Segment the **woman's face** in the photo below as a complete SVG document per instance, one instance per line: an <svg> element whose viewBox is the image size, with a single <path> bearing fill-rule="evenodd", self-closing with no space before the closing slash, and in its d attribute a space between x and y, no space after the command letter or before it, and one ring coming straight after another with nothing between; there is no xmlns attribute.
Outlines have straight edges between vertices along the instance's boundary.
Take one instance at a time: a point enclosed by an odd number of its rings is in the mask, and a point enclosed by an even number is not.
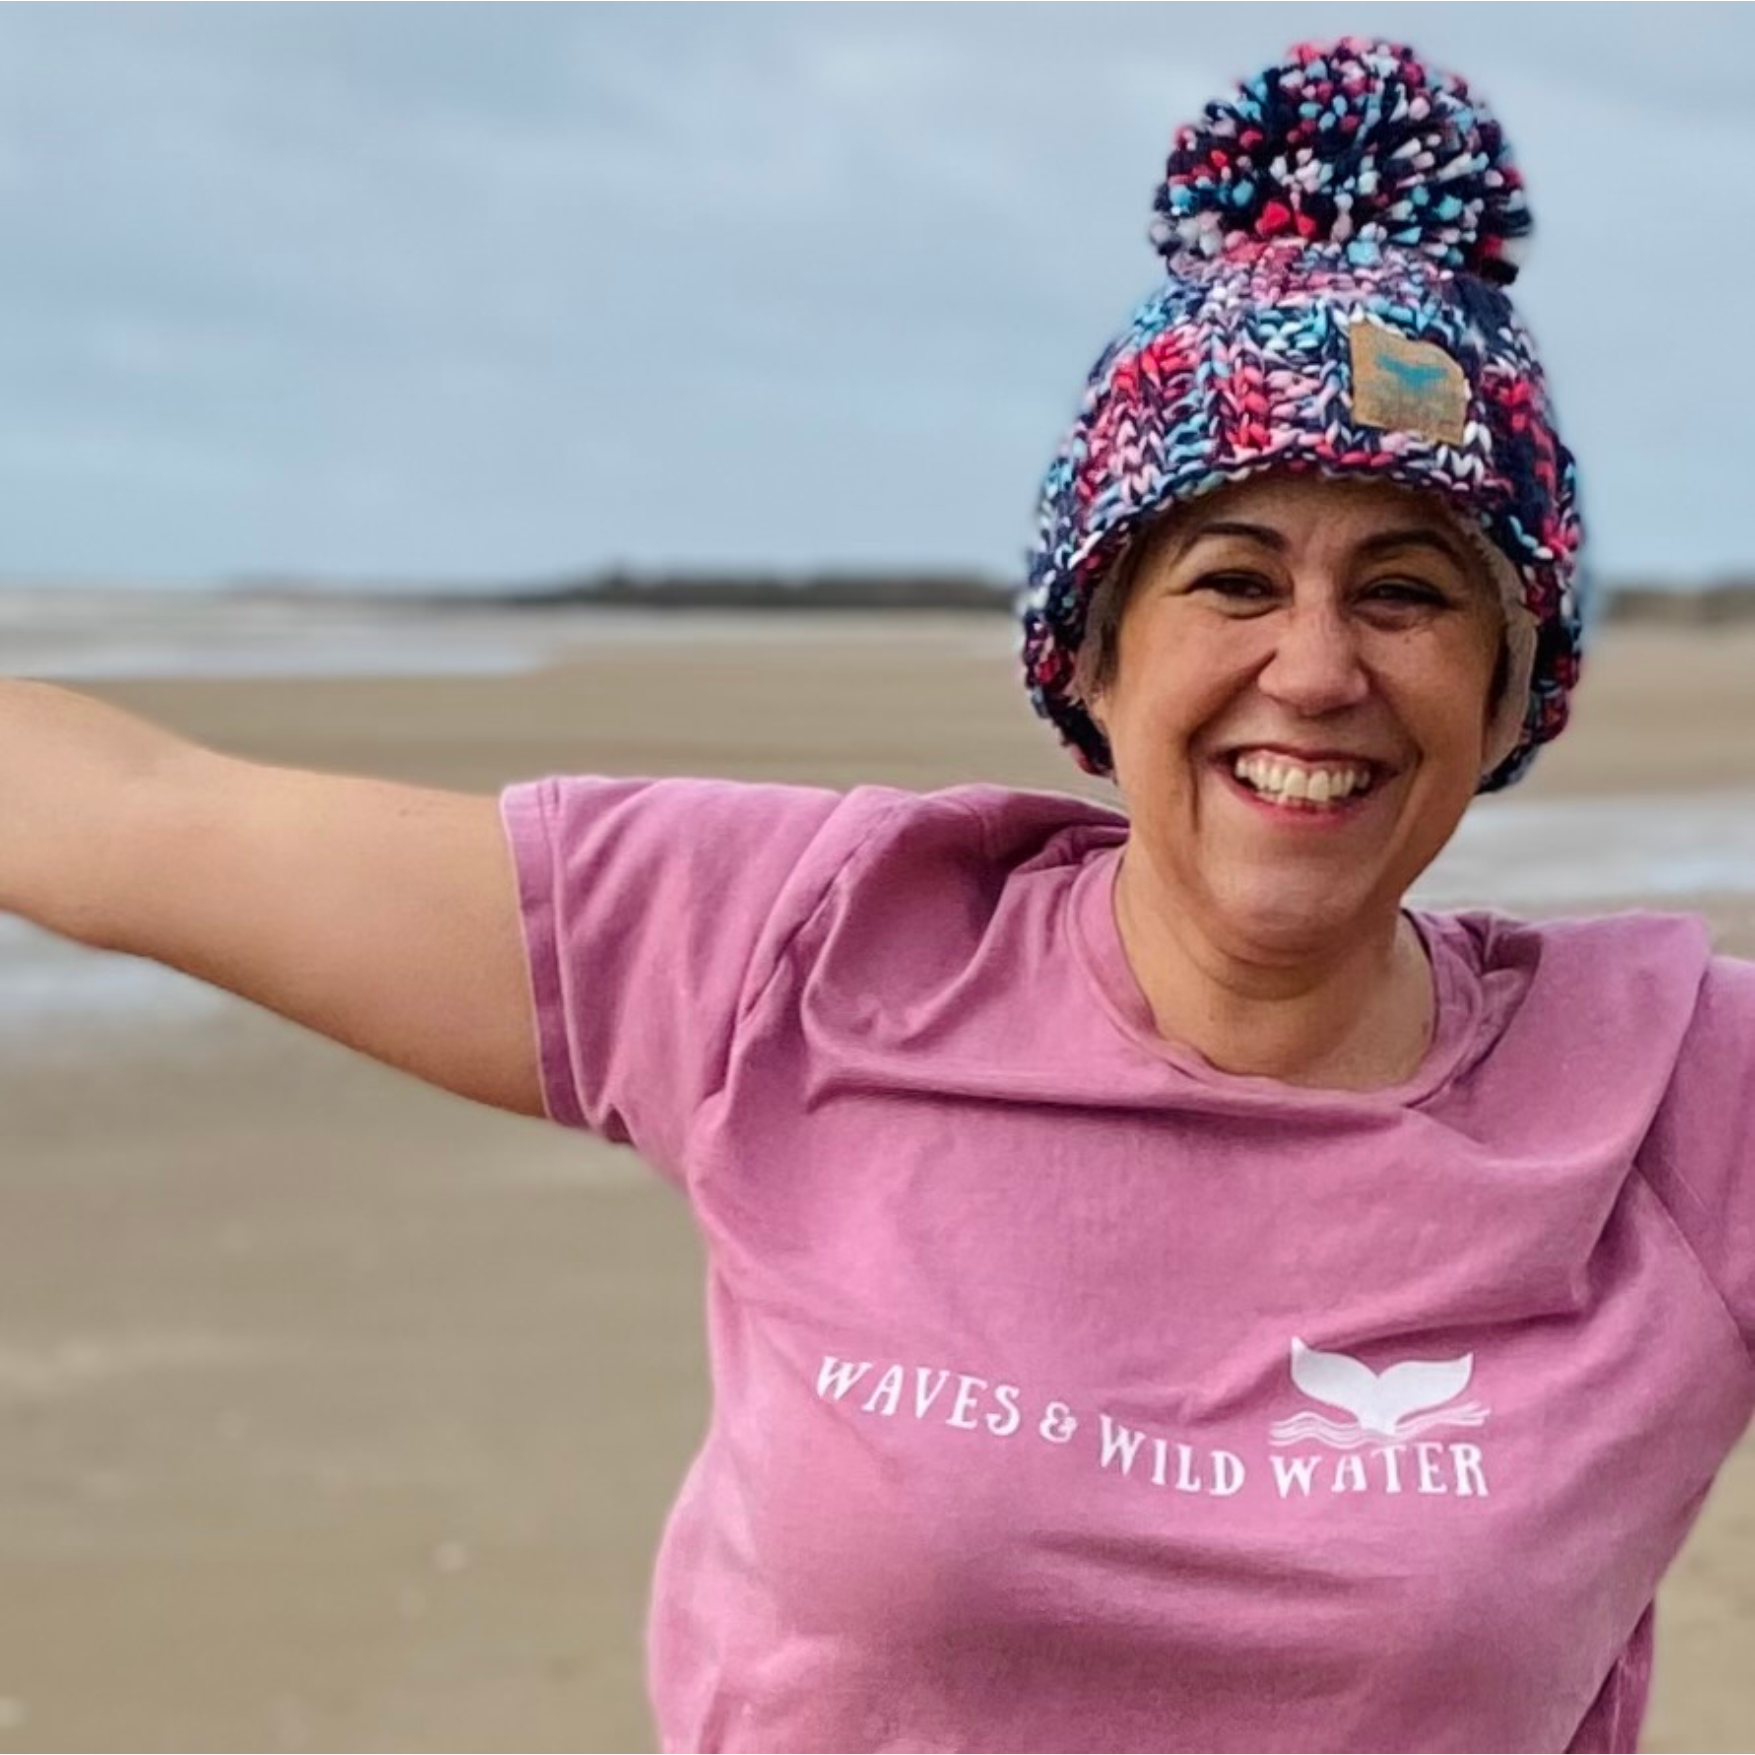
<svg viewBox="0 0 1755 1755"><path fill-rule="evenodd" d="M1486 569L1425 495L1389 483L1266 475L1202 497L1177 514L1152 541L1118 628L1115 674L1090 705L1108 738L1136 844L1156 881L1217 940L1289 949L1393 920L1407 889L1449 840L1480 780L1488 721L1488 696L1504 620ZM1258 783L1276 767L1313 777L1316 792L1344 784L1339 772L1369 766L1369 787L1336 805L1278 801L1234 773L1239 755L1254 757Z"/></svg>

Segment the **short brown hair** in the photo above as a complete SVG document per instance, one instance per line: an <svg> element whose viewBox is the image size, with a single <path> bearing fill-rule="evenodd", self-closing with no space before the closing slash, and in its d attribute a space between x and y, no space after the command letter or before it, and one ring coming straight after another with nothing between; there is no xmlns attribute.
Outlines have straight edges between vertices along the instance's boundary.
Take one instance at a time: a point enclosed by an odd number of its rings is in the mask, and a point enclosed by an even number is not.
<svg viewBox="0 0 1755 1755"><path fill-rule="evenodd" d="M1088 709L1094 697L1108 688L1113 681L1118 661L1119 632L1126 610L1150 552L1156 549L1169 520L1160 517L1135 534L1099 581L1090 602L1076 660L1071 691Z"/></svg>

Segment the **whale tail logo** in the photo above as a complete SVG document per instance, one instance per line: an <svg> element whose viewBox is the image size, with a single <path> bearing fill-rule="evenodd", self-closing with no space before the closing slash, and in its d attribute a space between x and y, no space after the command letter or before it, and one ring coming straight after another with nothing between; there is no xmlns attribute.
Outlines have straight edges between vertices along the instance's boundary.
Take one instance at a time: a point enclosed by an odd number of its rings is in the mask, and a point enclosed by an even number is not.
<svg viewBox="0 0 1755 1755"><path fill-rule="evenodd" d="M1314 1438L1341 1449L1404 1440L1433 1427L1446 1425L1479 1426L1490 1410L1473 1401L1448 1406L1468 1387L1473 1371L1473 1353L1446 1360L1405 1360L1377 1372L1348 1354L1315 1350L1296 1337L1291 1340L1290 1370L1293 1383L1306 1396L1352 1415L1351 1422L1339 1422L1309 1409L1273 1425L1270 1435L1276 1445Z"/></svg>

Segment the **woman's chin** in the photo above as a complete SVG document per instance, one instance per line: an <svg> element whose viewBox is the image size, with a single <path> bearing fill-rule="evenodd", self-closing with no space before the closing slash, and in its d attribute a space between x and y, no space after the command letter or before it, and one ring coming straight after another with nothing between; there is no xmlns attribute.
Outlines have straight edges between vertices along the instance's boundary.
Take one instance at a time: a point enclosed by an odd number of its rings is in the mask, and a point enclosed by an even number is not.
<svg viewBox="0 0 1755 1755"><path fill-rule="evenodd" d="M1357 944L1367 929L1369 914L1365 896L1346 894L1351 885L1269 881L1258 885L1232 886L1213 898L1215 921L1235 940L1263 948L1306 951L1340 943Z"/></svg>

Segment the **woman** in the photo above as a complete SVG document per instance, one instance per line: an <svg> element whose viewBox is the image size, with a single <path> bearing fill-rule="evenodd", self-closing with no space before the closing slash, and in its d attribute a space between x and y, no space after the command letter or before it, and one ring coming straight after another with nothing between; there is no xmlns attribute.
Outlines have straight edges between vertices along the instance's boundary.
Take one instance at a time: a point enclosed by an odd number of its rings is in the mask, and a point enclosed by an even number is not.
<svg viewBox="0 0 1755 1755"><path fill-rule="evenodd" d="M1647 1693L1654 1592L1755 1401L1755 1193L1743 1152L1755 1114L1755 966L1713 957L1699 919L1643 913L1538 924L1401 905L1476 794L1512 784L1563 726L1580 653L1575 486L1531 344L1503 292L1529 216L1497 126L1463 85L1390 44L1301 47L1179 135L1157 207L1168 281L1103 353L1047 484L1023 627L1030 690L1090 772L1112 773L1128 811L977 785L934 794L549 776L482 801L263 768L195 749L61 690L0 691L1 749L33 739L33 776L9 776L4 904L76 937L170 962L461 1093L631 1143L691 1201L708 1243L713 1420L665 1534L651 1621L651 1682L667 1747L708 1749L1633 1749Z"/></svg>

